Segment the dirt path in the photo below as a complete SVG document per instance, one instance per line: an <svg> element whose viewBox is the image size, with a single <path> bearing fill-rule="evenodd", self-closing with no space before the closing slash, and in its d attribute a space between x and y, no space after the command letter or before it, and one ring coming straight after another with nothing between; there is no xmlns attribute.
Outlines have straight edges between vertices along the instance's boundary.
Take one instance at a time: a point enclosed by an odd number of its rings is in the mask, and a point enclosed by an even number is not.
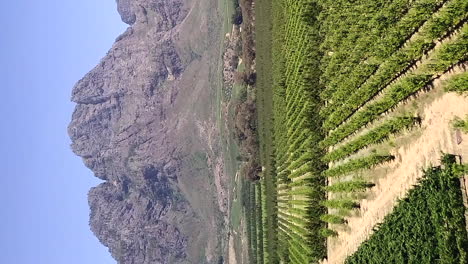
<svg viewBox="0 0 468 264"><path fill-rule="evenodd" d="M234 239L232 235L230 235L229 240L228 263L229 264L237 264L236 254L235 249Z"/></svg>
<svg viewBox="0 0 468 264"><path fill-rule="evenodd" d="M328 253L329 259L322 263L343 263L346 257L355 252L360 244L370 236L375 225L383 220L384 216L391 212L397 200L405 196L409 189L413 188L422 175L422 168L440 164L439 160L442 152L461 155L464 161L468 161L468 135L461 135L463 141L457 145L454 132L449 123L457 116L464 118L468 113L468 97L458 95L454 93L446 93L425 108L422 125L422 132L420 137L393 152L396 158L393 162L388 164L388 174L375 181L376 185L369 193L368 199L362 200L358 216L348 218L348 229L339 232L339 237L328 239ZM440 85L440 80L435 80L434 86ZM441 80L447 77L442 75Z"/></svg>

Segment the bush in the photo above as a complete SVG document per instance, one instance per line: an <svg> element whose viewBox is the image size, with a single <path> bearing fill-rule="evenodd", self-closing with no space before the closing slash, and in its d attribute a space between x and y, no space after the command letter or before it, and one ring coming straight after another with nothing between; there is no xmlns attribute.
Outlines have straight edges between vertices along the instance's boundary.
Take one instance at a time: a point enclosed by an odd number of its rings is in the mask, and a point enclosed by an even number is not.
<svg viewBox="0 0 468 264"><path fill-rule="evenodd" d="M466 92L468 92L468 72L463 72L465 73L458 74L449 79L444 83L446 92L447 91L452 91L461 93Z"/></svg>
<svg viewBox="0 0 468 264"><path fill-rule="evenodd" d="M462 120L461 118L455 118L452 122L453 127L457 129L459 129L465 133L468 133L468 116L464 119L466 120Z"/></svg>
<svg viewBox="0 0 468 264"><path fill-rule="evenodd" d="M246 101L240 102L235 106L234 135L239 144L242 157L239 159L247 161L242 165L242 174L246 176L246 178L252 181L255 181L259 179L259 174L262 169L259 160L259 145L256 128L256 106L253 100L248 97Z"/></svg>
<svg viewBox="0 0 468 264"><path fill-rule="evenodd" d="M240 7L237 7L234 14L232 15L231 19L231 23L235 25L241 25L243 21L243 18L242 13Z"/></svg>

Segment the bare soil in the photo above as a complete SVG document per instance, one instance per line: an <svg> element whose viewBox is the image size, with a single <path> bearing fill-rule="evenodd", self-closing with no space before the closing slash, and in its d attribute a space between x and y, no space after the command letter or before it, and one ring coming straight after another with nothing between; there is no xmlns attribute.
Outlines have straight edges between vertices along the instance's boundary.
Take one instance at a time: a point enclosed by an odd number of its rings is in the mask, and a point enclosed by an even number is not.
<svg viewBox="0 0 468 264"><path fill-rule="evenodd" d="M237 264L236 254L235 250L234 241L234 239L232 235L229 237L229 241L228 264Z"/></svg>

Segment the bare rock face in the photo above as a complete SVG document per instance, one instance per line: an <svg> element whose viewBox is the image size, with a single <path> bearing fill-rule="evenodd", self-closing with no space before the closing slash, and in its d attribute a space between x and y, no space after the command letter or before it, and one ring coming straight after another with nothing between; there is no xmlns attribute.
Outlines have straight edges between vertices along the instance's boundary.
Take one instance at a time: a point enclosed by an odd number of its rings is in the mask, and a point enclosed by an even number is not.
<svg viewBox="0 0 468 264"><path fill-rule="evenodd" d="M96 175L105 182L89 191L90 225L92 230L103 244L108 247L113 257L121 263L130 264L169 263L198 263L187 249L192 238L182 226L194 222L193 229L202 228L203 222L191 203L181 192L179 182L184 175L182 171L188 159L187 145L178 140L180 134L195 125L189 120L183 119L176 106L182 104L179 93L193 88L183 83L185 70L206 54L189 60L184 58L192 58L181 48L180 31L187 27L184 23L196 0L142 0L117 0L117 7L123 21L131 26L116 41L114 45L100 63L77 83L72 92L72 99L77 105L68 129L73 150ZM215 262L216 258L210 257Z"/></svg>
<svg viewBox="0 0 468 264"><path fill-rule="evenodd" d="M153 193L130 188L126 190L124 186L106 183L92 189L89 194L89 200L91 208L91 229L105 244L109 246L114 257L121 263L169 263L171 257L176 263L186 258L185 251L187 240L174 225L170 224L172 206L178 206L180 210L184 210L185 205L175 205L171 199L171 189L165 184L153 186L158 189ZM152 197L155 193L159 197Z"/></svg>
<svg viewBox="0 0 468 264"><path fill-rule="evenodd" d="M117 4L118 11L121 16L123 22L128 23L126 24L132 25L136 20L136 13L134 9L133 4L134 1L130 0L116 0Z"/></svg>

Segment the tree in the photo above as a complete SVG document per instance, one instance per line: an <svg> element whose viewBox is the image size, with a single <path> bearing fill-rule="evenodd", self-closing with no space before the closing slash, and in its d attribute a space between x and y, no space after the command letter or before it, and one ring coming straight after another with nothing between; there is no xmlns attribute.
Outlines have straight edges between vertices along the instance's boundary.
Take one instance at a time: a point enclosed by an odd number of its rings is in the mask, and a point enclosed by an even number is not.
<svg viewBox="0 0 468 264"><path fill-rule="evenodd" d="M240 7L237 7L234 13L231 18L231 23L235 25L241 25L243 21L242 11L241 11Z"/></svg>

